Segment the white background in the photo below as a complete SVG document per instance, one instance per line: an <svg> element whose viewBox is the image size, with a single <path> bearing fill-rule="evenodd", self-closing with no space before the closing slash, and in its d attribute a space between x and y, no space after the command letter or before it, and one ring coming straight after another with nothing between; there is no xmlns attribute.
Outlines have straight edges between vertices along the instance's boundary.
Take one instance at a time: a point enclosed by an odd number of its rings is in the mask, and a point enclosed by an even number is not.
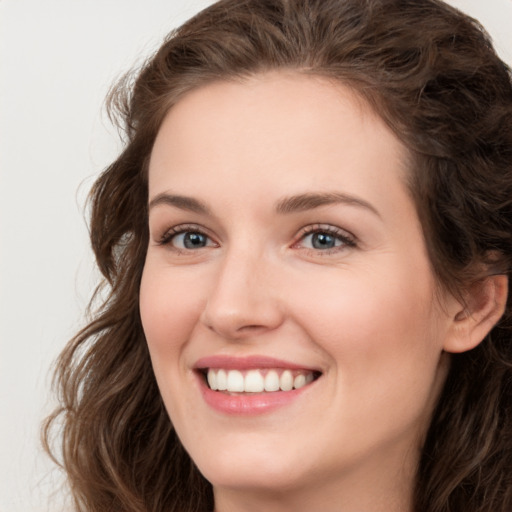
<svg viewBox="0 0 512 512"><path fill-rule="evenodd" d="M119 148L116 132L110 127L102 109L103 100L111 83L135 63L156 48L164 35L212 0L0 0L0 512L55 512L64 507L57 486L60 477L39 447L40 421L51 408L49 369L61 348L83 323L85 306L98 277L94 269L83 209L85 197L95 177L115 156ZM512 65L512 0L450 0L453 4L479 19L491 33L502 58Z"/></svg>

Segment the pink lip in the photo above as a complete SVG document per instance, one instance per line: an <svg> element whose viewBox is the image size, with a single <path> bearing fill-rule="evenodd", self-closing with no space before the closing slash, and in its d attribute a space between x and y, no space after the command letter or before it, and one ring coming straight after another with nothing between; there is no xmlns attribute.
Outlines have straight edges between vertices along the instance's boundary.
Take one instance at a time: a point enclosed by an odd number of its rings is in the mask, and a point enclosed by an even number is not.
<svg viewBox="0 0 512 512"><path fill-rule="evenodd" d="M228 394L224 392L214 391L209 388L201 372L196 372L200 390L203 398L210 407L219 412L230 415L255 415L267 413L292 403L311 387L315 382L296 390L249 394ZM281 360L264 356L233 357L220 355L202 358L193 365L196 370L210 368L236 369L241 370L264 368L280 368L284 369L318 371L311 368Z"/></svg>
<svg viewBox="0 0 512 512"><path fill-rule="evenodd" d="M230 395L223 392L213 391L203 382L200 382L200 388L203 398L208 405L217 411L225 414L234 415L254 415L267 413L293 402L308 388L315 383L314 382L300 389L285 392L281 391L249 395Z"/></svg>
<svg viewBox="0 0 512 512"><path fill-rule="evenodd" d="M318 371L318 369L306 366L296 364L286 361L265 356L257 355L242 357L238 357L219 355L200 358L194 365L195 369L216 368L231 369L246 370L250 369L279 368L295 370L299 370Z"/></svg>

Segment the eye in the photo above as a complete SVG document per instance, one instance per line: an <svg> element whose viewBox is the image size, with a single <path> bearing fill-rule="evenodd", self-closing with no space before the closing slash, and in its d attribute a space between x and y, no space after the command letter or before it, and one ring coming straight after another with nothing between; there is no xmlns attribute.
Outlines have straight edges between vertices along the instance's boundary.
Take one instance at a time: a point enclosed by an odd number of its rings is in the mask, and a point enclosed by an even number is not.
<svg viewBox="0 0 512 512"><path fill-rule="evenodd" d="M207 236L201 233L197 232L186 232L175 235L172 239L172 243L175 247L187 249L196 249L206 247L208 244L209 240Z"/></svg>
<svg viewBox="0 0 512 512"><path fill-rule="evenodd" d="M209 236L196 228L191 228L183 226L178 226L166 232L159 242L160 245L168 245L177 250L195 250L207 247L216 247L217 245Z"/></svg>
<svg viewBox="0 0 512 512"><path fill-rule="evenodd" d="M303 229L298 242L294 246L317 252L332 253L350 247L355 247L356 243L355 238L344 231L333 226L325 226L317 225L307 227Z"/></svg>
<svg viewBox="0 0 512 512"><path fill-rule="evenodd" d="M321 250L330 249L340 246L343 244L342 240L333 235L329 233L323 232L317 232L305 236L302 241L305 246L312 248Z"/></svg>

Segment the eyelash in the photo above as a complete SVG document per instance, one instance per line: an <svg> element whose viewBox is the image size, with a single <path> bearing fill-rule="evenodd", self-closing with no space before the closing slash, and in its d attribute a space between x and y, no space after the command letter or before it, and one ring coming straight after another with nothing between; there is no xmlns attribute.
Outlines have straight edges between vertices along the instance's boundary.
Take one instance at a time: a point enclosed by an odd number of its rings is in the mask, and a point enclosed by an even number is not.
<svg viewBox="0 0 512 512"><path fill-rule="evenodd" d="M158 245L163 246L167 245L171 245L172 240L177 236L181 234L188 233L195 233L200 234L206 237L211 240L211 237L203 230L199 226L195 225L178 225L166 231L158 241ZM188 251L191 249L182 249L175 247L173 247L174 250L179 251Z"/></svg>
<svg viewBox="0 0 512 512"><path fill-rule="evenodd" d="M341 244L332 248L326 249L305 248L306 251L310 251L316 255L320 255L325 256L340 252L348 248L353 248L357 247L356 238L347 232L333 226L321 224L308 226L302 229L298 236L298 240L291 247L297 247L308 236L319 234L326 234L341 242Z"/></svg>
<svg viewBox="0 0 512 512"><path fill-rule="evenodd" d="M304 248L304 249L316 255L328 255L333 254L348 248L358 247L355 237L345 231L330 225L318 224L314 224L306 227L302 229L297 237L297 241L292 244L292 248L298 248L299 244L307 237L317 234L326 234L341 242L341 245L326 249ZM160 246L170 246L174 238L181 234L188 233L196 233L204 236L210 240L213 240L208 233L196 225L178 225L165 232L157 243ZM171 249L179 253L194 251L196 249L184 249L173 246Z"/></svg>

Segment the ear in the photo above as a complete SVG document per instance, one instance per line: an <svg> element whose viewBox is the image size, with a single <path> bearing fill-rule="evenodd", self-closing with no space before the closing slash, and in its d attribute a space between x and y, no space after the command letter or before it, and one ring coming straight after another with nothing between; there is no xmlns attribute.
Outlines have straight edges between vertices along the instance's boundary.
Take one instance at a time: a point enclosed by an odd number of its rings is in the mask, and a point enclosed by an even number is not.
<svg viewBox="0 0 512 512"><path fill-rule="evenodd" d="M455 353L465 352L474 348L481 342L501 318L505 310L508 292L508 277L504 275L493 275L473 283L466 292L464 306L458 305L453 316L450 335L445 338L444 351Z"/></svg>

